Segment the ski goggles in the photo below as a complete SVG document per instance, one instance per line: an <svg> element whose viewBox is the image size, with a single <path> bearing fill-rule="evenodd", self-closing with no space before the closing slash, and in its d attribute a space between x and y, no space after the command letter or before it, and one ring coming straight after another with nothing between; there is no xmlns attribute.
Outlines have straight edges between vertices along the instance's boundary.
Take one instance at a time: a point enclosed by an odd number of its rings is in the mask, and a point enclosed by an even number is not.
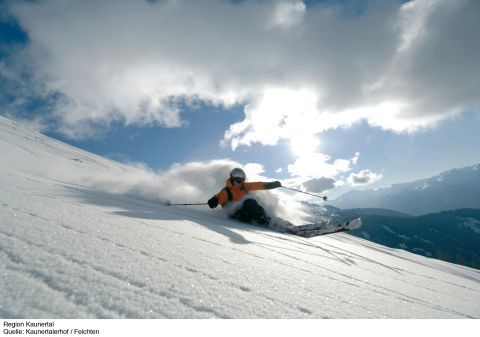
<svg viewBox="0 0 480 337"><path fill-rule="evenodd" d="M245 181L245 179L243 178L239 178L237 177L232 180L235 182L240 183L244 183Z"/></svg>

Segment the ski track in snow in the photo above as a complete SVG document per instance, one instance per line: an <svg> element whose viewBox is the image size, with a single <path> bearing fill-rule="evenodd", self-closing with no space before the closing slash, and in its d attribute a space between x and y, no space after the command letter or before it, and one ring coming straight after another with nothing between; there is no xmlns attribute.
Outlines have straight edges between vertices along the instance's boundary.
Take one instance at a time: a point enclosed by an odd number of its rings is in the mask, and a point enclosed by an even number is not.
<svg viewBox="0 0 480 337"><path fill-rule="evenodd" d="M308 239L235 222L214 212L210 215L204 211L160 205L126 195L113 194L82 185L81 180L72 180L49 173L49 168L59 162L73 172L95 172L96 168L110 169L113 173L128 170L124 165L90 154L33 132L0 116L0 149L7 159L0 161L0 317L5 318L480 318L480 273L476 270L385 247L342 233Z"/></svg>

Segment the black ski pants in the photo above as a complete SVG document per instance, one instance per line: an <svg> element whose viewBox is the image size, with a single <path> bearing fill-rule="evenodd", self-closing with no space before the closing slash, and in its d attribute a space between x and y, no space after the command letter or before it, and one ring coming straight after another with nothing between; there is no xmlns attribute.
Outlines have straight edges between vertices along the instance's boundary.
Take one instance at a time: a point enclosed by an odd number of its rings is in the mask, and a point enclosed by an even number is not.
<svg viewBox="0 0 480 337"><path fill-rule="evenodd" d="M242 222L249 223L255 221L261 225L266 222L267 216L263 207L258 204L256 200L252 199L246 199L243 204L241 209L233 216Z"/></svg>

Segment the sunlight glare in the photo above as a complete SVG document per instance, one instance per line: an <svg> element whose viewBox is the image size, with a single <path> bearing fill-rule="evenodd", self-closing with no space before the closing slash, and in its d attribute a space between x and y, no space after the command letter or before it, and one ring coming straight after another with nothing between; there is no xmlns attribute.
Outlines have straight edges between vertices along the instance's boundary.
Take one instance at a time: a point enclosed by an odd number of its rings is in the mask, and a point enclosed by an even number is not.
<svg viewBox="0 0 480 337"><path fill-rule="evenodd" d="M257 111L261 111L263 116L270 118L270 121L278 125L281 137L289 139L291 151L298 157L309 156L316 152L319 145L319 141L315 135L318 131L318 122L317 98L316 94L308 90L300 90L296 91L281 89L271 89L266 92L262 103ZM270 125L273 123L265 123L265 125ZM269 134L275 134L271 130Z"/></svg>
<svg viewBox="0 0 480 337"><path fill-rule="evenodd" d="M311 155L316 152L319 145L319 141L314 135L310 134L299 134L292 137L290 141L290 147L293 153L298 157L303 157Z"/></svg>

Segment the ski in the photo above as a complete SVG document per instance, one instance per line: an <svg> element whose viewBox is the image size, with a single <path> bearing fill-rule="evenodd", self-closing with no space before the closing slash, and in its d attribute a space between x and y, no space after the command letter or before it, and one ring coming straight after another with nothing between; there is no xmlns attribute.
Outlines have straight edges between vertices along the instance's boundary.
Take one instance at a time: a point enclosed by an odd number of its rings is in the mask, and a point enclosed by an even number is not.
<svg viewBox="0 0 480 337"><path fill-rule="evenodd" d="M289 230L290 233L296 235L304 237L312 237L316 236L336 233L358 228L361 226L361 218L359 218L354 220L345 222L337 225L329 226L323 226L318 228L306 229L298 229L298 230L294 228Z"/></svg>
<svg viewBox="0 0 480 337"><path fill-rule="evenodd" d="M361 217L353 220L340 223L341 224L333 224L327 221L315 224L311 224L296 226L282 219L277 219L268 227L276 231L282 232L286 232L295 235L305 237L311 237L342 232L361 227Z"/></svg>

